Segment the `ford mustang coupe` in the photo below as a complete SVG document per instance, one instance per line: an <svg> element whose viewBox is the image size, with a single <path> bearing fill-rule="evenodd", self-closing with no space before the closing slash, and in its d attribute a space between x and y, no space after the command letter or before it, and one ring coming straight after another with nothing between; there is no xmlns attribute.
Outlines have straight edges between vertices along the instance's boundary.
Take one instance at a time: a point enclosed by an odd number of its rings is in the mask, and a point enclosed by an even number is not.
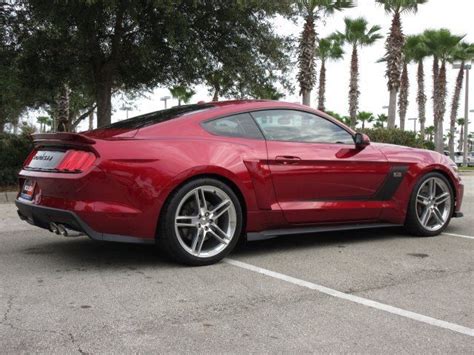
<svg viewBox="0 0 474 355"><path fill-rule="evenodd" d="M80 134L70 133L34 134L35 148L25 162L19 176L20 192L16 201L20 219L64 236L73 231L84 233L94 240L140 243L156 243L178 261L189 265L203 265L217 262L228 254L242 236L250 240L270 238L279 235L393 226L404 226L409 233L420 236L438 236L447 226L452 217L459 217L464 189L455 164L445 156L436 152L386 144L370 143L368 136L357 133L326 114L303 105L269 101L228 101L179 106L121 121L102 128Z"/></svg>

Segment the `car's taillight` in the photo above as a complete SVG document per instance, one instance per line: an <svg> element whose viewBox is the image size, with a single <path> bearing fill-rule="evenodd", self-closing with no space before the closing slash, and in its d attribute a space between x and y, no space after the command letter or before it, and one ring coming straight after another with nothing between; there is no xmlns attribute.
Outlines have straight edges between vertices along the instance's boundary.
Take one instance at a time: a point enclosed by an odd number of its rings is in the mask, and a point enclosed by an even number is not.
<svg viewBox="0 0 474 355"><path fill-rule="evenodd" d="M56 168L57 171L62 172L81 172L86 170L91 167L97 157L91 152L75 150L68 150L65 155L60 164Z"/></svg>
<svg viewBox="0 0 474 355"><path fill-rule="evenodd" d="M27 157L23 164L23 167L27 167L37 152L36 148L35 150L34 148L32 152L30 152L30 153Z"/></svg>

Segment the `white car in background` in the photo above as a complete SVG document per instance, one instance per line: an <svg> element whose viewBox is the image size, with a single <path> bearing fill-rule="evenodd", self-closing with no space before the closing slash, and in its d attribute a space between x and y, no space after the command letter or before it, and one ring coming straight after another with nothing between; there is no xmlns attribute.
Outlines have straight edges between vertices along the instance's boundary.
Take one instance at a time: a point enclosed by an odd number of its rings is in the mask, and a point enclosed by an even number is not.
<svg viewBox="0 0 474 355"><path fill-rule="evenodd" d="M458 151L454 153L454 162L457 164L455 165L462 166L463 164L463 153ZM474 166L474 151L468 154L467 160L468 166ZM444 151L444 155L448 156L449 158L449 151Z"/></svg>

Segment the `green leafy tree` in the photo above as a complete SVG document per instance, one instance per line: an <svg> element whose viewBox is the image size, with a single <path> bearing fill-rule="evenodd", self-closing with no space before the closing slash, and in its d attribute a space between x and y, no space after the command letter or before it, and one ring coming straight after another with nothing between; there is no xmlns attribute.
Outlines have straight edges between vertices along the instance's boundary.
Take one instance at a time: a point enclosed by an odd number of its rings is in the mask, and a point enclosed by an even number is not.
<svg viewBox="0 0 474 355"><path fill-rule="evenodd" d="M379 33L381 27L377 26L373 26L369 28L367 21L363 18L349 19L351 18L345 18L345 33L338 32L338 37L348 44L352 47L350 74L349 95L349 115L351 119L351 127L355 127L356 123L360 92L359 89L359 74L358 47L369 46L373 44L382 37Z"/></svg>
<svg viewBox="0 0 474 355"><path fill-rule="evenodd" d="M463 37L463 36L454 35L447 29L441 29L437 30L425 30L424 35L425 41L430 53L433 57L433 103L435 135L435 141L436 151L442 153L444 149L443 136L443 123L446 110L447 83L446 76L446 64L451 61L456 50Z"/></svg>
<svg viewBox="0 0 474 355"><path fill-rule="evenodd" d="M26 73L36 73L34 80L49 96L57 98L64 84L69 85L71 95L91 96L97 108L98 127L110 124L112 108L111 97L115 91L133 92L160 86L172 86L179 83L194 84L205 82L209 73L218 69L224 70L221 75L227 79L233 77L242 90L249 90L251 72L258 83L266 82L262 77L278 78L277 72L288 57L287 51L282 49L285 44L285 39L275 34L270 21L276 14L289 15L291 11L291 3L286 1L281 2L241 1L230 2L218 1L114 1L82 0L57 2L53 5L41 0L17 1L15 3L16 24L10 28L17 38L23 62Z"/></svg>
<svg viewBox="0 0 474 355"><path fill-rule="evenodd" d="M385 60L387 65L386 76L388 80L387 84L389 92L389 103L388 124L388 128L392 128L395 126L397 101L397 95L400 85L400 80L403 56L402 51L404 43L404 35L402 31L401 16L402 13L411 12L416 13L418 9L418 5L424 4L428 0L376 0L376 2L383 6L387 13L393 15L390 31L386 40L385 49L386 49Z"/></svg>
<svg viewBox="0 0 474 355"><path fill-rule="evenodd" d="M371 112L361 111L357 113L357 121L360 122L361 122L362 127L360 128L365 129L365 124L373 122L375 119L374 115Z"/></svg>
<svg viewBox="0 0 474 355"><path fill-rule="evenodd" d="M384 128L385 125L388 119L388 116L385 114L378 114L376 118L375 119L374 128Z"/></svg>
<svg viewBox="0 0 474 355"><path fill-rule="evenodd" d="M309 106L311 101L311 92L316 81L315 53L316 45L316 22L324 16L330 15L337 11L352 7L353 5L351 0L297 0L296 2L298 13L304 20L304 26L299 40L298 55L298 67L299 69L297 77L299 84L302 97L302 103Z"/></svg>
<svg viewBox="0 0 474 355"><path fill-rule="evenodd" d="M171 93L172 97L178 100L178 106L181 106L181 103L188 103L192 97L195 93L195 91L182 85L176 85L169 89L170 93Z"/></svg>
<svg viewBox="0 0 474 355"><path fill-rule="evenodd" d="M340 37L335 34L333 34L325 38L319 39L318 46L316 52L317 56L321 62L320 72L319 79L318 102L318 109L324 112L325 108L326 77L326 62L329 60L337 60L343 58L344 52L341 41Z"/></svg>
<svg viewBox="0 0 474 355"><path fill-rule="evenodd" d="M433 126L427 126L425 130L426 136L427 134L430 142L434 142L435 127Z"/></svg>

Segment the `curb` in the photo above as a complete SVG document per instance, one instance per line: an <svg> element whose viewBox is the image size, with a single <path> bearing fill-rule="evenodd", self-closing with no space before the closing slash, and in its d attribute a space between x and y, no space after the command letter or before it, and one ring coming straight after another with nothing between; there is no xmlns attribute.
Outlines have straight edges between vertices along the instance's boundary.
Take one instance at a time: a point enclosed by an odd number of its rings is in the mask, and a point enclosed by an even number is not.
<svg viewBox="0 0 474 355"><path fill-rule="evenodd" d="M15 199L16 199L17 193L16 191L7 191L5 192L0 192L0 204L3 203L14 203Z"/></svg>

